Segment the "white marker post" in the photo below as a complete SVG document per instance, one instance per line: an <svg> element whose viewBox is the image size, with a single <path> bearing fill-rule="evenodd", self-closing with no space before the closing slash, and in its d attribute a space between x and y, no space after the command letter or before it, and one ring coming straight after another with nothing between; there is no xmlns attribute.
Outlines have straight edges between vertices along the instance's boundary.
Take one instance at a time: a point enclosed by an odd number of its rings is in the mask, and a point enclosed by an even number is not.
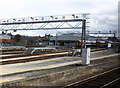
<svg viewBox="0 0 120 88"><path fill-rule="evenodd" d="M90 48L83 48L82 55L82 65L86 65L90 64Z"/></svg>

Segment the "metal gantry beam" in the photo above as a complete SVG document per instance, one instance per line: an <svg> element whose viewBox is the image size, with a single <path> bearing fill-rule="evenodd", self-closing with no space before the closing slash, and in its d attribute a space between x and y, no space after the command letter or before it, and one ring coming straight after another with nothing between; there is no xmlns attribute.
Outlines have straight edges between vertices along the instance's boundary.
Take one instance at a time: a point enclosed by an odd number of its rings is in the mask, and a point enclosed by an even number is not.
<svg viewBox="0 0 120 88"><path fill-rule="evenodd" d="M72 20L68 21L68 19L66 22L66 20L62 22L61 21L51 22L53 21L48 22L50 21L43 23L45 22L35 23L30 23L28 22L27 24L23 23L24 24L17 23L19 24L15 23L16 24L10 23L12 24L8 23L7 24L5 23L6 24L1 24L0 27L1 30L9 30L7 31L12 30L38 30L43 29L41 30L46 29L77 29L81 28L81 24L82 20L80 18L78 22L78 20L79 19L75 20L71 21Z"/></svg>
<svg viewBox="0 0 120 88"><path fill-rule="evenodd" d="M88 16L87 18L88 13L84 13L86 14L74 14L62 15L48 16L42 17L44 16L36 17L32 17L20 18L4 19L0 19L0 30L9 30L7 31L12 30L42 30L46 29L44 30L48 29L46 30L51 29L78 29L82 28L81 25L81 24L83 20L84 19L88 20ZM83 15L87 14L86 15L86 16Z"/></svg>

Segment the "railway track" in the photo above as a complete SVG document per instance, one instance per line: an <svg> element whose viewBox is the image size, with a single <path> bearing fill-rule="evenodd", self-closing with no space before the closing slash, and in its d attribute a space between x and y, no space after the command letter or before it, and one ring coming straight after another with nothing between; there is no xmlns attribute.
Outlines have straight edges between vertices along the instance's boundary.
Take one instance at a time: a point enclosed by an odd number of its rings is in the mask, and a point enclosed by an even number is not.
<svg viewBox="0 0 120 88"><path fill-rule="evenodd" d="M36 54L27 54L21 53L19 54L17 53L18 51L15 53L10 53L15 55L2 54L1 57L1 59L6 59L13 58L24 57L31 56L40 55L49 54L58 53L62 53L60 52L43 52Z"/></svg>
<svg viewBox="0 0 120 88"><path fill-rule="evenodd" d="M120 88L120 67L117 68L113 69L100 74L94 76L86 79L84 80L79 81L75 83L73 83L62 88Z"/></svg>
<svg viewBox="0 0 120 88"><path fill-rule="evenodd" d="M43 53L30 55L28 54L19 54L15 55L17 54L13 55L10 55L6 56L8 55L4 56L5 55L1 56L2 58L2 60L0 60L0 65L12 64L17 63L22 63L27 62L40 60L54 58L68 55L68 52L45 52ZM99 51L101 51L101 49L93 49L92 52Z"/></svg>
<svg viewBox="0 0 120 88"><path fill-rule="evenodd" d="M31 54L33 55L27 54L23 54L24 51L10 51L12 52L7 52L1 53L1 59L5 59L14 58L20 57L33 56L38 55L49 54L56 53L58 52L42 52L38 54ZM102 49L92 49L91 52L100 51L104 49ZM15 55L6 55L8 54L17 54ZM62 52L60 51L58 53L60 53ZM65 51L61 51L63 52L65 52ZM19 55L19 53L20 53L20 54ZM3 55L3 56L2 57L2 55Z"/></svg>
<svg viewBox="0 0 120 88"><path fill-rule="evenodd" d="M52 58L64 56L68 54L68 52L64 52L60 53L55 53L51 54L39 55L28 56L24 57L20 57L16 58L6 59L0 60L0 65L12 64L17 63L23 63L27 62L40 60L47 59L51 59Z"/></svg>
<svg viewBox="0 0 120 88"><path fill-rule="evenodd" d="M13 54L21 54L25 52L23 51L9 51L7 52L1 52L0 55Z"/></svg>

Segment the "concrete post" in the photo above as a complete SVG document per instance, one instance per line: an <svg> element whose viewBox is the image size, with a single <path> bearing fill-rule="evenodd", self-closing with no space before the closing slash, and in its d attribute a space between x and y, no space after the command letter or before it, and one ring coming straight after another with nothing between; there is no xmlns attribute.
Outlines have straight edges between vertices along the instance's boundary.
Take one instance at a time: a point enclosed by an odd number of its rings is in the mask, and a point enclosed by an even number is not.
<svg viewBox="0 0 120 88"><path fill-rule="evenodd" d="M82 55L82 65L86 65L90 64L90 48L83 48Z"/></svg>

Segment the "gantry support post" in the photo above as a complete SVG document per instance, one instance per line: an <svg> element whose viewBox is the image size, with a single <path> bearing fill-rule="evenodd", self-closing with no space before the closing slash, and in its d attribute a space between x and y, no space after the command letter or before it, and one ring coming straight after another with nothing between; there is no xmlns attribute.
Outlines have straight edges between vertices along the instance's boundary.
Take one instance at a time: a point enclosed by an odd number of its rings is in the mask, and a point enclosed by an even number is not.
<svg viewBox="0 0 120 88"><path fill-rule="evenodd" d="M86 20L83 20L82 23L82 28L81 41L81 55L82 53L83 48L86 48Z"/></svg>

